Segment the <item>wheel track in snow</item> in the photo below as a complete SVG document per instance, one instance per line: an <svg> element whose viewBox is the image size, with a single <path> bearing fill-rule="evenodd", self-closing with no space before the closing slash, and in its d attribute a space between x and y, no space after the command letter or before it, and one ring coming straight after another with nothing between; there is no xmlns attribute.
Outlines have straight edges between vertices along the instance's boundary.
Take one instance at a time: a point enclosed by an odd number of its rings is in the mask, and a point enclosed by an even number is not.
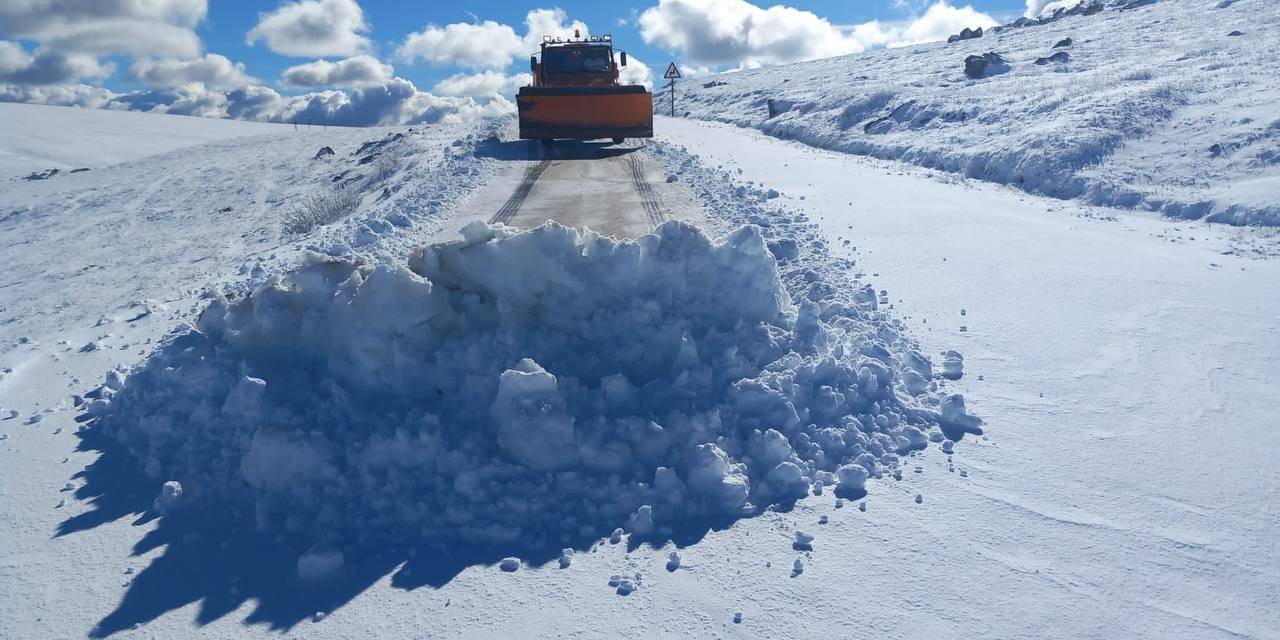
<svg viewBox="0 0 1280 640"><path fill-rule="evenodd" d="M499 223L507 223L516 215L527 198L534 185L542 174L551 164L551 159L545 159L526 168L524 175L520 183L508 199L489 221L490 224Z"/></svg>
<svg viewBox="0 0 1280 640"><path fill-rule="evenodd" d="M627 156L628 163L635 188L641 199L649 223L655 229L665 221L668 217L665 213L660 201L652 186L645 177L643 161L634 153Z"/></svg>

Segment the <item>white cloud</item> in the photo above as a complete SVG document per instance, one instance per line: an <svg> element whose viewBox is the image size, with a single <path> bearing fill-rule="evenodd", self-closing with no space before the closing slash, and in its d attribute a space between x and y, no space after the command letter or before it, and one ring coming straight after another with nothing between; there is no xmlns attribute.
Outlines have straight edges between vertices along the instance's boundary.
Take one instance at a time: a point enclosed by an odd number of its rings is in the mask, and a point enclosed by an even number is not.
<svg viewBox="0 0 1280 640"><path fill-rule="evenodd" d="M624 85L631 84L641 85L652 90L653 82L653 75L650 67L634 56L628 56L628 66L620 68L619 79L619 83Z"/></svg>
<svg viewBox="0 0 1280 640"><path fill-rule="evenodd" d="M319 60L287 68L281 75L283 85L295 87L319 87L324 86L357 87L385 84L391 80L394 72L393 67L369 55L359 55L334 62Z"/></svg>
<svg viewBox="0 0 1280 640"><path fill-rule="evenodd" d="M399 48L397 57L408 62L421 61L436 65L454 65L475 69L501 70L506 68L515 60L536 52L544 36L569 36L577 29L583 34L589 34L586 24L580 21L569 22L566 13L559 9L536 9L528 12L525 19L525 36L519 36L513 27L489 20L475 23L455 23L444 26L428 25L424 30L410 34Z"/></svg>
<svg viewBox="0 0 1280 640"><path fill-rule="evenodd" d="M536 9L528 12L525 19L526 33L519 54L526 56L538 50L544 36L561 37L568 37L573 35L575 30L584 35L590 35L590 31L586 23L578 20L569 21L566 13L558 8L553 9Z"/></svg>
<svg viewBox="0 0 1280 640"><path fill-rule="evenodd" d="M243 63L234 63L224 56L217 54L207 54L203 57L186 60L171 59L159 60L144 59L136 61L130 68L130 79L158 87L174 87L197 83L217 88L232 88L257 83L257 79L247 76Z"/></svg>
<svg viewBox="0 0 1280 640"><path fill-rule="evenodd" d="M642 38L648 43L680 52L692 64L754 66L792 62L846 54L864 50L868 45L852 34L845 32L813 13L779 5L764 9L743 0L660 0L658 5L645 10L638 19Z"/></svg>
<svg viewBox="0 0 1280 640"><path fill-rule="evenodd" d="M0 86L0 100L69 104L78 98L82 103L114 109L290 123L349 126L397 125L442 122L458 122L503 116L514 112L514 104L499 95L480 102L470 97L439 96L420 91L409 80L393 78L383 85L366 87L349 91L327 90L296 96L283 96L267 86L247 86L224 92L205 89L199 85L142 90L121 94L91 94L92 87L81 85L79 90L63 89L38 92L21 87Z"/></svg>
<svg viewBox="0 0 1280 640"><path fill-rule="evenodd" d="M532 80L531 74L521 73L509 76L500 72L485 71L477 74L460 74L454 75L436 84L432 91L437 94L445 96L461 96L484 97L513 94L522 86L528 85Z"/></svg>
<svg viewBox="0 0 1280 640"><path fill-rule="evenodd" d="M116 53L186 57L200 55L201 43L193 29L206 16L207 0L6 0L0 3L0 34L15 38L38 41L43 47L63 51L101 55Z"/></svg>
<svg viewBox="0 0 1280 640"><path fill-rule="evenodd" d="M1052 5L1074 6L1074 4L1078 4L1079 0L1067 3L1062 0L1026 0L1026 11L1025 16L1031 18L1035 18L1041 15Z"/></svg>
<svg viewBox="0 0 1280 640"><path fill-rule="evenodd" d="M949 35L958 33L965 28L989 28L997 25L996 21L989 16L974 9L970 6L954 7L941 0L932 5L923 15L909 24L895 43L903 45L945 40Z"/></svg>
<svg viewBox="0 0 1280 640"><path fill-rule="evenodd" d="M259 16L259 22L247 35L248 44L264 41L269 49L280 54L300 57L349 56L369 50L371 46L369 39L361 34L370 29L364 20L363 10L355 0L299 0L280 7L274 11Z"/></svg>
<svg viewBox="0 0 1280 640"><path fill-rule="evenodd" d="M62 84L79 80L83 78L96 78L108 76L113 70L112 64L102 64L94 57L81 54L68 54L56 51L37 50L34 54L29 53L18 43L0 40L0 82L24 85L45 85Z"/></svg>
<svg viewBox="0 0 1280 640"><path fill-rule="evenodd" d="M116 94L106 89L82 84L42 86L18 85L8 85L0 84L0 102L12 102L96 108L105 106Z"/></svg>
<svg viewBox="0 0 1280 640"><path fill-rule="evenodd" d="M443 26L429 25L422 31L409 34L399 49L398 56L408 62L421 61L438 65L456 65L477 69L500 69L509 66L522 45L522 41L510 26L487 20L476 24L456 23Z"/></svg>
<svg viewBox="0 0 1280 640"><path fill-rule="evenodd" d="M450 122L496 117L514 112L514 106L504 98L496 97L482 104L469 97L438 96L418 90L409 80L395 78L383 86L369 87L348 92L326 91L282 99L274 112L267 114L266 120L274 121L353 126L364 126Z"/></svg>
<svg viewBox="0 0 1280 640"><path fill-rule="evenodd" d="M794 62L855 53L874 47L913 44L941 40L965 27L988 27L997 24L992 18L967 6L955 8L945 0L937 0L918 19L898 24L886 24L875 21L854 25L834 25L816 14L781 5L765 9L744 0L659 0L659 4L644 11L638 19L642 37L647 43L668 48L683 56L686 62L698 66L722 68L726 66L749 67Z"/></svg>

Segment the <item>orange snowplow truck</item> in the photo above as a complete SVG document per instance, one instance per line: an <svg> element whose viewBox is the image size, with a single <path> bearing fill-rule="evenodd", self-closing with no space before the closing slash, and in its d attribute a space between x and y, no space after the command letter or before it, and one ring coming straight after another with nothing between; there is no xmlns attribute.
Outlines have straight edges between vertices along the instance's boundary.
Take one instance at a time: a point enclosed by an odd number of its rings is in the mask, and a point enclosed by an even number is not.
<svg viewBox="0 0 1280 640"><path fill-rule="evenodd" d="M618 64L614 60L611 35L583 37L577 30L572 38L544 36L539 52L530 58L533 83L520 89L517 95L520 138L550 141L556 139L611 139L617 144L628 138L650 138L653 134L653 116L652 95L641 85L619 85L619 70L627 65L627 54L621 51Z"/></svg>

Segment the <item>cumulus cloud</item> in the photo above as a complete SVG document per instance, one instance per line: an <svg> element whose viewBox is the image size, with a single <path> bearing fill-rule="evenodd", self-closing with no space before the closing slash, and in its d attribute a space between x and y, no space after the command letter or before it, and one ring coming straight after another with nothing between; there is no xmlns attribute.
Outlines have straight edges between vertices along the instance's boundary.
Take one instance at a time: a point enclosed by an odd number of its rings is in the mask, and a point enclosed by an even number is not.
<svg viewBox="0 0 1280 640"><path fill-rule="evenodd" d="M652 70L647 65L637 58L633 56L628 56L628 66L620 68L619 79L619 83L624 85L629 84L641 85L652 90L653 82L653 77Z"/></svg>
<svg viewBox="0 0 1280 640"><path fill-rule="evenodd" d="M644 11L637 19L644 42L678 51L692 64L758 66L840 55L862 50L866 46L815 14L780 5L764 9L743 0L660 0L659 4Z"/></svg>
<svg viewBox="0 0 1280 640"><path fill-rule="evenodd" d="M536 51L544 35L559 36L572 35L575 28L584 34L589 33L586 24L580 21L569 22L566 13L559 9L536 9L526 13L524 37L519 36L513 27L489 20L476 23L455 23L443 26L429 25L422 31L409 34L398 50L397 57L408 62L421 61L436 65L455 65L475 69L501 70L507 67L515 60Z"/></svg>
<svg viewBox="0 0 1280 640"><path fill-rule="evenodd" d="M1026 11L1025 16L1031 18L1039 17L1051 5L1060 4L1062 0L1026 0ZM1078 1L1072 4L1078 3Z"/></svg>
<svg viewBox="0 0 1280 640"><path fill-rule="evenodd" d="M348 126L367 126L462 122L503 116L515 112L512 102L500 96L492 96L485 100L459 96L439 96L418 90L411 81L393 77L384 85L364 87L350 91L328 90L286 97L268 87L257 85L241 87L229 91L211 90L197 84L176 87L150 88L119 94L83 85L76 87L31 88L0 84L0 101L33 102L48 104L75 104L113 109L285 123Z"/></svg>
<svg viewBox="0 0 1280 640"><path fill-rule="evenodd" d="M90 108L104 107L116 94L104 88L81 84L44 86L0 84L0 102L13 102L65 106L74 106Z"/></svg>
<svg viewBox="0 0 1280 640"><path fill-rule="evenodd" d="M51 85L72 82L85 78L96 78L108 76L113 69L111 65L103 65L94 57L81 54L68 54L56 51L38 50L32 55L16 42L0 41L0 83L11 83L21 85Z"/></svg>
<svg viewBox="0 0 1280 640"><path fill-rule="evenodd" d="M299 0L285 5L269 13L260 14L258 24L246 35L249 45L263 40L273 52L296 57L351 56L368 50L372 43L363 35L369 28L364 19L363 10L355 0Z"/></svg>
<svg viewBox="0 0 1280 640"><path fill-rule="evenodd" d="M525 19L526 33L522 43L522 53L526 55L537 50L542 42L544 36L561 37L568 37L573 35L575 30L584 35L591 35L587 24L579 20L569 20L567 14L559 8L553 9L536 9L528 12Z"/></svg>
<svg viewBox="0 0 1280 640"><path fill-rule="evenodd" d="M271 121L360 126L449 122L495 117L514 112L513 104L502 98L495 98L482 105L472 98L438 96L418 90L409 80L394 78L384 86L368 87L347 92L339 91L325 91L283 99L276 112L264 118Z"/></svg>
<svg viewBox="0 0 1280 640"><path fill-rule="evenodd" d="M457 74L443 80L434 86L432 92L444 96L461 96L486 97L503 94L513 94L522 86L528 85L532 80L531 74L521 73L509 76L503 73L491 71L486 71L481 73L471 74Z"/></svg>
<svg viewBox="0 0 1280 640"><path fill-rule="evenodd" d="M181 57L194 57L200 53L200 41L193 29L207 14L207 0L7 0L0 3L0 34L15 38L38 41L42 46L55 50L100 55L119 53Z"/></svg>
<svg viewBox="0 0 1280 640"><path fill-rule="evenodd" d="M283 85L294 87L320 87L324 86L357 87L386 84L392 78L394 71L392 66L384 63L369 55L359 55L334 62L319 60L287 68L281 75Z"/></svg>
<svg viewBox="0 0 1280 640"><path fill-rule="evenodd" d="M659 4L644 11L638 19L642 38L648 43L677 51L691 64L714 67L732 65L747 67L794 62L855 53L878 46L924 42L942 39L966 26L992 26L996 21L970 7L954 8L945 0L938 0L919 18L903 25L889 25L873 22L850 26L838 26L813 13L781 5L765 9L744 0L659 0Z"/></svg>
<svg viewBox="0 0 1280 640"><path fill-rule="evenodd" d="M898 44L914 44L944 40L950 35L960 32L963 28L988 28L998 25L993 18L968 6L954 7L940 0L934 4L921 16L909 24L900 37Z"/></svg>
<svg viewBox="0 0 1280 640"><path fill-rule="evenodd" d="M456 65L479 69L498 69L509 66L521 47L522 41L510 26L487 20L476 24L456 23L443 26L429 25L422 31L409 34L399 49L398 56L408 62L420 61L440 65Z"/></svg>
<svg viewBox="0 0 1280 640"><path fill-rule="evenodd" d="M186 60L171 59L161 60L144 59L136 61L130 68L130 79L158 87L173 87L196 83L218 88L228 88L258 83L256 79L248 76L242 63L234 63L224 56L217 54L207 54L203 57Z"/></svg>

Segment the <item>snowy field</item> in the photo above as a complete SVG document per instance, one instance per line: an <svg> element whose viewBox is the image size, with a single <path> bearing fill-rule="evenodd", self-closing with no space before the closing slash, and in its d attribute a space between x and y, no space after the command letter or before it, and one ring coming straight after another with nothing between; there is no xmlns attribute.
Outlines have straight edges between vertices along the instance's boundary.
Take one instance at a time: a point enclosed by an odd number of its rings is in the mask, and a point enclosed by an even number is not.
<svg viewBox="0 0 1280 640"><path fill-rule="evenodd" d="M507 122L391 129L243 130L206 142L196 118L32 108L90 116L64 123L65 135L92 144L109 116L150 118L144 129L173 133L155 152L120 156L84 172L0 185L0 637L500 637L1265 638L1280 637L1280 567L1272 556L1279 524L1275 384L1280 378L1280 266L1272 238L1248 229L1065 200L896 161L850 155L727 124L659 117L656 138L636 154L691 198L653 233L628 241L552 224L525 231L484 223L498 194L555 163L522 155ZM1084 16L1020 30L1048 32ZM1126 21L1152 8L1105 14Z"/></svg>
<svg viewBox="0 0 1280 640"><path fill-rule="evenodd" d="M1103 205L1159 211L1172 217L1246 224L1280 225L1280 80L1280 53L1274 36L1280 29L1280 5L1270 0L1164 0L1152 3L1106 0L1104 9L1091 15L1067 15L1039 24L1011 27L954 43L937 43L732 73L680 82L678 109L690 117L732 123L824 148L902 161L1015 186L1034 193ZM966 77L966 57L995 52L1006 62L1002 73L993 64L981 78Z"/></svg>
<svg viewBox="0 0 1280 640"><path fill-rule="evenodd" d="M0 129L0 180L22 177L52 169L62 172L80 168L98 169L117 163L141 158L197 144L294 130L292 126L202 118L154 118L147 114L12 103L0 103L0 120L5 123Z"/></svg>

